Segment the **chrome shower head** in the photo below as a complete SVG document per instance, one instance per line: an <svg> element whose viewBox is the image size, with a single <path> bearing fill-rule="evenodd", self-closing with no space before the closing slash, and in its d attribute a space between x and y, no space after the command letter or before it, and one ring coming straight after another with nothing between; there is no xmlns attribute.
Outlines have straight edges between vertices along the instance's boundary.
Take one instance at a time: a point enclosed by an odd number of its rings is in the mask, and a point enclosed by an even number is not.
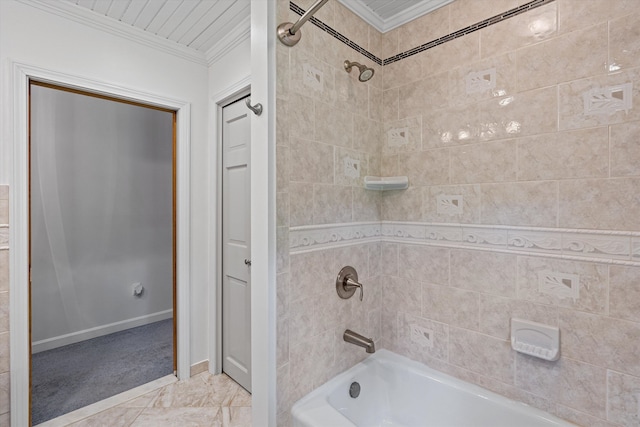
<svg viewBox="0 0 640 427"><path fill-rule="evenodd" d="M353 66L357 67L360 73L358 77L359 81L364 82L368 81L373 77L374 73L373 69L361 64L357 62L351 62L345 59L344 64L345 69L349 74L351 71Z"/></svg>

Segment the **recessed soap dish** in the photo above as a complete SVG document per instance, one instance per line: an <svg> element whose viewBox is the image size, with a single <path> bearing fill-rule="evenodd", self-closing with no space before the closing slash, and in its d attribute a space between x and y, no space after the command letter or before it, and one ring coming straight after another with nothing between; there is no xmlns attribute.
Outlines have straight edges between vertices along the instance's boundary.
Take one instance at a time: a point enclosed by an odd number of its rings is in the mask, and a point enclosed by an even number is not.
<svg viewBox="0 0 640 427"><path fill-rule="evenodd" d="M511 318L511 345L514 350L532 356L551 361L559 360L560 350L559 342L560 334L559 328L543 324L521 319Z"/></svg>

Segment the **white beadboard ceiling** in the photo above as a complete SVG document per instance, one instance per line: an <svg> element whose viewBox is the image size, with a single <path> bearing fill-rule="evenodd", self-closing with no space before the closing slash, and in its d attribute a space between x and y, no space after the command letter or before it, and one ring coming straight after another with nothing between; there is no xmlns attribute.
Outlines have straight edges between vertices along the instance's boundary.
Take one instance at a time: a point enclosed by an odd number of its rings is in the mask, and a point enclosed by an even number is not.
<svg viewBox="0 0 640 427"><path fill-rule="evenodd" d="M379 31L384 33L450 3L455 0L337 0L377 29Z"/></svg>
<svg viewBox="0 0 640 427"><path fill-rule="evenodd" d="M211 51L222 50L236 39L248 36L250 29L250 0L18 0L25 3L75 20L90 25L102 28L150 45L157 43L159 48L163 48L193 59L204 61L205 55L210 63Z"/></svg>

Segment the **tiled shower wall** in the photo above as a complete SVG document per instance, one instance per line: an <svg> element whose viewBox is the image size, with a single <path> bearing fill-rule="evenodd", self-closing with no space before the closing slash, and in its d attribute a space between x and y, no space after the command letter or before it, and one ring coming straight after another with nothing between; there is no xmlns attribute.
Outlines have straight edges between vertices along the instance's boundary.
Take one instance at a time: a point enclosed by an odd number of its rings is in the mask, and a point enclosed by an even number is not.
<svg viewBox="0 0 640 427"><path fill-rule="evenodd" d="M559 0L383 67L384 130L382 175L408 175L411 188L382 195L383 236L382 251L383 343L392 350L583 425L640 425L640 255L638 251L640 222L640 14L637 1ZM384 58L516 6L523 1L459 1L382 36ZM561 327L561 360L552 363L513 352L509 344L510 320L514 316ZM412 332L417 327L430 332L431 341L420 341Z"/></svg>
<svg viewBox="0 0 640 427"><path fill-rule="evenodd" d="M346 326L374 337L378 344L469 381L587 426L636 426L640 420L640 222L640 24L636 0L559 0L380 68L368 84L357 83L340 68L345 59L371 62L310 24L304 25L302 42L294 48L278 47L277 125L278 223L278 425L286 425L292 402L366 355L340 341ZM527 2L520 0L460 0L381 36L336 2L329 2L315 16L379 58L390 57ZM549 363L513 352L509 344L509 318L519 317L561 327L561 360ZM332 284L336 273L343 264L355 264L365 285L365 302L338 300ZM408 175L410 189L381 194L361 190L363 175ZM295 21L286 1L278 1L279 21ZM410 331L427 330L429 341ZM359 178L349 167L359 164ZM312 1L298 1L305 10Z"/></svg>
<svg viewBox="0 0 640 427"><path fill-rule="evenodd" d="M9 187L5 185L0 185L0 425L8 426L10 421L9 413L10 407L10 400L9 345L9 249L8 245L9 223Z"/></svg>
<svg viewBox="0 0 640 427"><path fill-rule="evenodd" d="M380 285L379 281L380 249L379 238L342 248L319 249L308 252L289 250L289 227L321 226L325 224L371 222L379 224L381 195L363 189L363 176L380 174L382 123L382 72L380 66L374 65L376 76L368 83L358 83L355 69L351 75L344 72L343 63L346 59L373 66L372 62L308 22L303 28L301 42L293 48L277 45L277 215L278 235L277 378L278 426L286 426L290 422L289 413L292 403L333 376L364 358L365 350L344 344L342 334L347 327L367 336L380 336ZM377 52L381 49L381 35L367 25L336 1L329 1L315 16L370 51ZM335 278L342 266L354 266L365 286L363 302L356 296L348 300L339 299L335 289ZM289 10L289 1L278 0L278 22L294 22L299 17ZM313 1L298 1L297 5L306 10Z"/></svg>

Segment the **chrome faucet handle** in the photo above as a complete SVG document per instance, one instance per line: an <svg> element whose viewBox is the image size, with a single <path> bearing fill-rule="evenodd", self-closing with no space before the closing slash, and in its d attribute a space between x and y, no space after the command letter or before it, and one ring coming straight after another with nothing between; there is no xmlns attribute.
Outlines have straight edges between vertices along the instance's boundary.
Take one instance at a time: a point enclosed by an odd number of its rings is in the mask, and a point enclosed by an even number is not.
<svg viewBox="0 0 640 427"><path fill-rule="evenodd" d="M345 281L344 288L359 288L360 290L360 296L359 298L361 302L363 299L363 285L352 279L350 275L348 275Z"/></svg>
<svg viewBox="0 0 640 427"><path fill-rule="evenodd" d="M340 271L336 279L336 290L338 294L341 298L346 299L350 298L355 292L357 288L360 288L360 301L364 300L363 299L363 285L358 282L358 275L356 271L353 267L349 266L344 266Z"/></svg>

